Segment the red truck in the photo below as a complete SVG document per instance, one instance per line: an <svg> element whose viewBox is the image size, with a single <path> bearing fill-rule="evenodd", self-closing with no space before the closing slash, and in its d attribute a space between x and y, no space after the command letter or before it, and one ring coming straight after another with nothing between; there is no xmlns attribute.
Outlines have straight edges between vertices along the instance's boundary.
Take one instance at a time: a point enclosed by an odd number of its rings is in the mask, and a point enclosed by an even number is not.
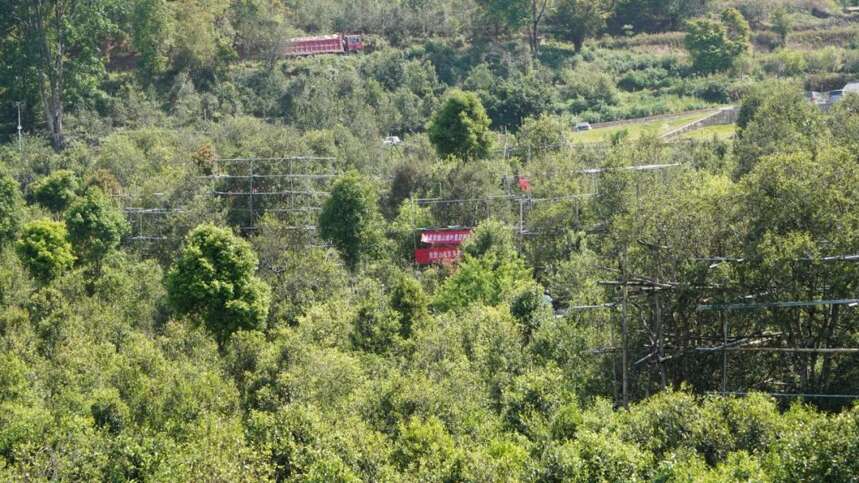
<svg viewBox="0 0 859 483"><path fill-rule="evenodd" d="M293 38L286 41L282 50L282 54L287 57L317 55L320 54L340 54L357 52L363 50L364 45L359 35L350 35L337 34L331 35Z"/></svg>

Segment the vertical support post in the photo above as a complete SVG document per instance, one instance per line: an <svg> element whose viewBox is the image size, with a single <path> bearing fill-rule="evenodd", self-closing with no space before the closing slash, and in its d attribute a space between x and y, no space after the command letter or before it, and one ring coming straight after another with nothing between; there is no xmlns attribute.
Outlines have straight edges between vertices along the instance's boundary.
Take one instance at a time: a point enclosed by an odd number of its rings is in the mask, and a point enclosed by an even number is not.
<svg viewBox="0 0 859 483"><path fill-rule="evenodd" d="M613 350L611 351L612 365L612 376L614 400L617 400L620 395L619 393L618 374L617 346L614 322L615 324L615 306L610 309L609 323L610 331L609 337L610 335L609 347Z"/></svg>
<svg viewBox="0 0 859 483"><path fill-rule="evenodd" d="M622 404L625 408L629 403L628 386L628 337L627 314L627 304L628 290L626 278L626 258L624 253L621 260L622 284L622 309L621 316L622 344Z"/></svg>
<svg viewBox="0 0 859 483"><path fill-rule="evenodd" d="M723 395L727 392L727 361L728 353L727 349L728 339L728 330L727 319L724 313L720 311L720 315L722 319L723 342L722 355L722 372L721 391Z"/></svg>
<svg viewBox="0 0 859 483"><path fill-rule="evenodd" d="M142 208L138 213L138 233L139 241L143 241L144 240L143 223L143 213Z"/></svg>
<svg viewBox="0 0 859 483"><path fill-rule="evenodd" d="M656 271L655 278L654 295L655 313L657 337L657 360L660 377L661 388L664 389L667 385L667 377L665 368L663 364L664 348L664 332L661 308L661 302L659 282L660 278L661 259L659 250L660 246L655 246Z"/></svg>
<svg viewBox="0 0 859 483"><path fill-rule="evenodd" d="M524 233L524 198L520 197L519 200L519 230L520 236L525 234Z"/></svg>
<svg viewBox="0 0 859 483"><path fill-rule="evenodd" d="M508 159L508 134L506 126L504 129L504 140L503 157L505 161Z"/></svg>
<svg viewBox="0 0 859 483"><path fill-rule="evenodd" d="M252 230L255 226L254 205L254 161L252 158L249 163L249 221L248 228Z"/></svg>
<svg viewBox="0 0 859 483"><path fill-rule="evenodd" d="M411 198L411 219L413 246L413 252L412 256L413 268L417 271L417 262L416 255L418 243L417 234L416 212L418 209L415 193L412 193Z"/></svg>
<svg viewBox="0 0 859 483"><path fill-rule="evenodd" d="M657 336L657 361L660 373L660 382L663 390L667 385L667 377L664 365L663 364L663 357L664 339L659 288L656 286L654 294L655 312ZM658 275L657 277L657 284L658 282Z"/></svg>

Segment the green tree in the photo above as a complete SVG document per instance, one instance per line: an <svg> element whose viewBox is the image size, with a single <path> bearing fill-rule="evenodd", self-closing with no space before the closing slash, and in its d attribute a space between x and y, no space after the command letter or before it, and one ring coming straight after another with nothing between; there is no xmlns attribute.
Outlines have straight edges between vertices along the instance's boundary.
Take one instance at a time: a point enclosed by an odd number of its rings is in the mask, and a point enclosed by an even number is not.
<svg viewBox="0 0 859 483"><path fill-rule="evenodd" d="M240 0L231 2L230 13L231 22L235 30L235 42L243 53L253 55L272 62L275 58L283 38L290 36L286 21L286 8L283 2L276 0Z"/></svg>
<svg viewBox="0 0 859 483"><path fill-rule="evenodd" d="M735 267L744 289L753 293L767 291L766 295L757 301L812 300L822 295L838 300L856 292L859 267L846 263L829 264L820 260L828 255L854 253L859 247L855 234L859 231L858 199L859 173L855 168L855 156L840 149L822 149L814 156L803 150L775 154L761 158L739 183L739 219L745 230L743 256L748 261ZM766 318L755 318L747 331L771 331L780 333L784 346L825 348L849 346L854 337L852 327L855 314L837 307L822 311L819 307L807 307L796 310L770 310ZM771 365L760 378L778 377L789 384L790 392L810 392L829 393L856 386L855 361L828 357L823 353L811 353L799 358L785 358ZM817 283L827 280L823 291Z"/></svg>
<svg viewBox="0 0 859 483"><path fill-rule="evenodd" d="M400 322L400 335L406 339L410 337L415 326L424 321L430 316L428 311L430 300L420 283L414 278L405 274L401 274L397 279L391 291L390 298L390 302L391 308L399 314Z"/></svg>
<svg viewBox="0 0 859 483"><path fill-rule="evenodd" d="M772 28L775 33L779 35L779 39L782 46L786 46L788 36L793 28L793 20L786 8L782 6L773 13L772 22L773 24Z"/></svg>
<svg viewBox="0 0 859 483"><path fill-rule="evenodd" d="M555 91L549 82L536 73L530 73L526 75L516 74L507 79L494 82L487 91L481 92L480 97L492 124L497 127L507 127L514 131L518 129L524 118L552 111Z"/></svg>
<svg viewBox="0 0 859 483"><path fill-rule="evenodd" d="M20 226L23 207L23 199L17 182L11 176L4 174L0 174L0 246L14 239Z"/></svg>
<svg viewBox="0 0 859 483"><path fill-rule="evenodd" d="M150 80L166 71L170 65L170 50L174 44L174 31L176 27L170 4L167 0L135 0L131 18L132 35L131 40L133 46L140 56L139 68L145 78Z"/></svg>
<svg viewBox="0 0 859 483"><path fill-rule="evenodd" d="M539 55L539 49L541 41L540 30L541 25L546 17L547 9L552 2L549 0L529 0L529 13L527 21L528 25L528 33L529 45L532 55L536 56Z"/></svg>
<svg viewBox="0 0 859 483"><path fill-rule="evenodd" d="M434 480L439 481L446 481L453 480L451 473L454 469L456 450L454 441L445 428L443 423L435 415L424 420L414 416L407 421L401 422L398 428L399 438L391 458L401 469L409 474L417 476L426 481Z"/></svg>
<svg viewBox="0 0 859 483"><path fill-rule="evenodd" d="M104 59L101 44L115 28L112 18L117 4L110 0L94 0L86 1L64 0L28 1L2 0L0 4L0 11L5 13L0 18L0 30L6 38L0 44L0 58L14 58L24 79L37 87L52 145L57 151L65 145L64 110L69 100L91 95L104 71Z"/></svg>
<svg viewBox="0 0 859 483"><path fill-rule="evenodd" d="M531 281L531 275L524 262L515 249L511 228L496 220L490 219L480 224L470 238L463 245L463 259L457 271L445 281L435 294L434 305L441 310L459 310L478 303L494 306L513 298L519 288Z"/></svg>
<svg viewBox="0 0 859 483"><path fill-rule="evenodd" d="M859 152L859 94L853 93L848 93L833 106L830 111L830 116L827 117L827 123L835 141L839 145L844 146L852 152Z"/></svg>
<svg viewBox="0 0 859 483"><path fill-rule="evenodd" d="M75 173L66 169L60 169L40 179L33 184L32 194L36 202L55 213L61 213L69 207L77 196L77 193L80 188L80 181Z"/></svg>
<svg viewBox="0 0 859 483"><path fill-rule="evenodd" d="M19 257L34 277L42 283L48 283L71 267L75 259L71 246L67 239L66 227L63 223L42 219L27 223L23 226L21 236L17 243L16 248Z"/></svg>
<svg viewBox="0 0 859 483"><path fill-rule="evenodd" d="M617 0L613 2L614 8L611 21L613 31L620 32L626 24L632 26L636 32L659 32L678 28L682 26L684 21L704 13L712 0Z"/></svg>
<svg viewBox="0 0 859 483"><path fill-rule="evenodd" d="M491 122L479 98L476 94L455 90L449 94L441 107L434 115L429 124L428 129L430 139L440 157L455 156L465 159L483 158L488 155L491 143L489 126Z"/></svg>
<svg viewBox="0 0 859 483"><path fill-rule="evenodd" d="M350 340L355 348L362 351L384 354L396 347L403 329L401 325L401 314L395 311L389 306L388 302L382 295L380 290L369 289L362 297L361 305L358 309L353 324L353 329L350 335Z"/></svg>
<svg viewBox="0 0 859 483"><path fill-rule="evenodd" d="M765 93L752 94L743 102L738 123L738 131L734 146L737 163L734 176L740 178L752 170L756 163L766 156L778 153L802 151L813 156L829 143L830 134L819 110L805 99L797 85L783 83L770 83Z"/></svg>
<svg viewBox="0 0 859 483"><path fill-rule="evenodd" d="M481 9L483 23L482 21L481 24L490 26L492 29L491 34L497 37L502 33L515 32L525 26L528 22L532 0L475 0Z"/></svg>
<svg viewBox="0 0 859 483"><path fill-rule="evenodd" d="M195 322L205 325L221 344L225 343L233 332L240 330L264 329L268 315L270 299L270 287L254 275L258 261L249 243L239 238L228 230L207 224L199 226L189 233L178 259L166 279L169 302L178 313L191 316Z"/></svg>
<svg viewBox="0 0 859 483"><path fill-rule="evenodd" d="M693 60L693 65L696 70L703 73L710 73L726 70L732 66L737 58L749 50L750 46L750 27L740 12L730 7L721 13L721 20L703 19L692 20L688 23L685 44Z"/></svg>
<svg viewBox="0 0 859 483"><path fill-rule="evenodd" d="M560 38L573 42L577 53L581 49L585 40L599 34L606 26L606 21L610 13L611 6L607 0L558 0L548 19L548 23L553 33Z"/></svg>
<svg viewBox="0 0 859 483"><path fill-rule="evenodd" d="M372 184L353 171L337 180L328 199L325 203L319 217L319 228L322 239L331 243L338 249L346 264L354 270L362 260L378 254L383 243L382 218L379 211L376 191Z"/></svg>
<svg viewBox="0 0 859 483"><path fill-rule="evenodd" d="M65 213L65 221L69 234L69 238L73 245L77 256L80 261L98 264L102 258L119 245L122 237L128 232L130 227L123 214L111 200L98 188L91 188L88 192L73 203Z"/></svg>
<svg viewBox="0 0 859 483"><path fill-rule="evenodd" d="M490 218L481 222L470 237L464 242L462 248L464 253L476 257L480 257L492 252L498 253L504 258L512 258L517 255L514 240L512 227L494 218Z"/></svg>

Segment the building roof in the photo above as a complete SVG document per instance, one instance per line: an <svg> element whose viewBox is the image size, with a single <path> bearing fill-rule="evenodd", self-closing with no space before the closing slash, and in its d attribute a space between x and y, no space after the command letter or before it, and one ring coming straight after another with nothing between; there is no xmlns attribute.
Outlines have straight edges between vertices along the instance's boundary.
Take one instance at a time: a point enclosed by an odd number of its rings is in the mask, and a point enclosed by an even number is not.
<svg viewBox="0 0 859 483"><path fill-rule="evenodd" d="M851 92L859 92L859 82L851 82L847 84L846 84L843 89L844 93Z"/></svg>

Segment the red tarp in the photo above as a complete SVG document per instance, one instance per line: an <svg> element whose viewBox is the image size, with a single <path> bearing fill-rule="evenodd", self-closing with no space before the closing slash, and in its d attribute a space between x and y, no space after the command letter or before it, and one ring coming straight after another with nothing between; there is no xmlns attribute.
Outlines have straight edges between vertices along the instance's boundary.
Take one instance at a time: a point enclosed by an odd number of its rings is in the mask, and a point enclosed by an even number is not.
<svg viewBox="0 0 859 483"><path fill-rule="evenodd" d="M427 230L421 233L421 243L428 244L434 246L458 246L467 238L471 235L472 231L471 229L462 229L460 230Z"/></svg>
<svg viewBox="0 0 859 483"><path fill-rule="evenodd" d="M415 259L417 264L422 265L430 265L435 263L450 262L457 261L461 255L459 248L455 247L429 247L415 250Z"/></svg>

